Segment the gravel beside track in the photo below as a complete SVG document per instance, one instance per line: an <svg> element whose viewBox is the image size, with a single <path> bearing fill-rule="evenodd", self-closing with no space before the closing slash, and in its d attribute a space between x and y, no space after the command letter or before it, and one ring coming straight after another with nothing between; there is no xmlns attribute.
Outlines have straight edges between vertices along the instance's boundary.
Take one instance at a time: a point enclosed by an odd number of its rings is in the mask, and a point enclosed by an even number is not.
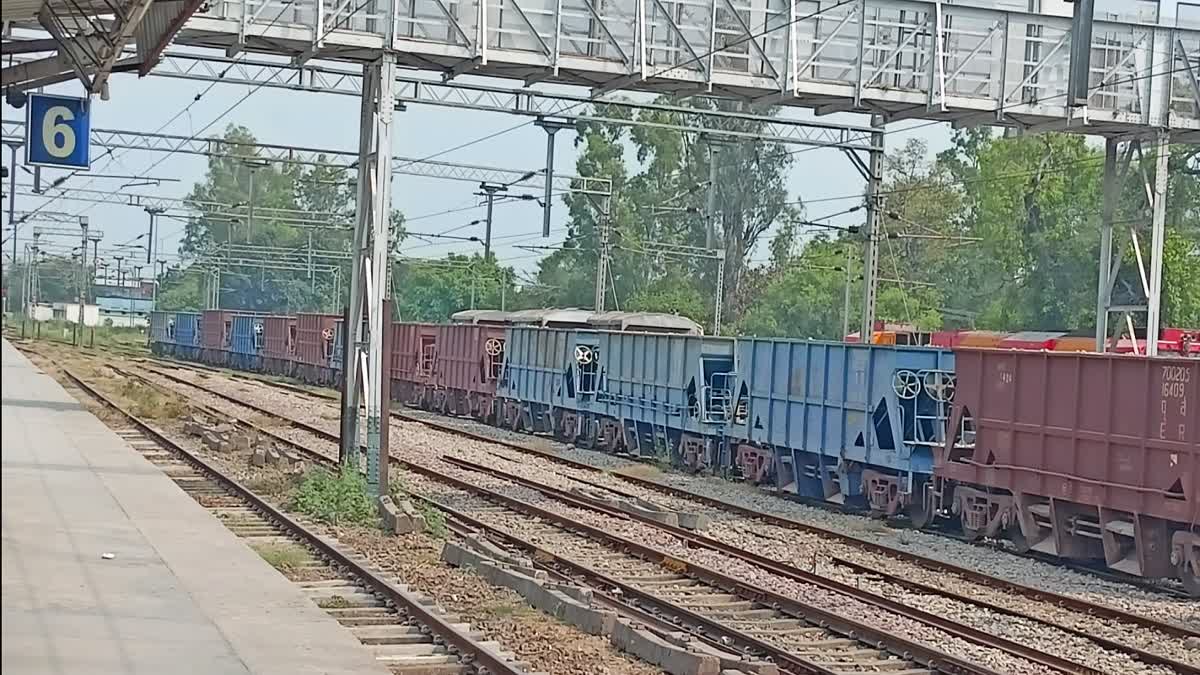
<svg viewBox="0 0 1200 675"><path fill-rule="evenodd" d="M1157 674L1171 672L1098 647L1096 643L1032 620L990 611L942 596L915 592L844 567L838 559L882 569L919 583L951 589L956 593L1195 666L1200 665L1200 646L1174 637L1006 593L830 539L769 524L687 500L671 497L612 477L552 463L497 444L477 441L415 423L392 419L394 454L453 475L462 475L465 470L431 459L447 453L562 489L581 486L578 480L615 489L618 494L639 496L671 509L704 513L714 520L707 534L717 540L809 570L829 578L866 588L886 596L1108 672ZM1166 598L1045 564L918 532L888 530L876 521L802 506L724 481L664 474L656 478L663 482L835 530L848 525L856 536L978 569L986 573L1179 624L1200 628L1196 603ZM181 367L174 374L258 404L331 431L337 431L336 403L259 383L206 374ZM454 425L548 448L562 445L465 421L454 420ZM743 563L711 551L692 551L681 554L698 563L723 567ZM640 541L661 541L664 533L639 523L620 521ZM571 458L602 457L606 468L632 464L600 453L572 451ZM747 575L768 575L763 584L782 588L794 583L748 565ZM313 434L290 428L280 434L297 434L297 441L310 445ZM475 480L487 479L513 490L512 483L466 471ZM189 388L188 394L206 397L219 409L220 398ZM812 598L812 588L793 589L804 599ZM616 521L603 516L606 529ZM554 501L555 508L568 508Z"/></svg>

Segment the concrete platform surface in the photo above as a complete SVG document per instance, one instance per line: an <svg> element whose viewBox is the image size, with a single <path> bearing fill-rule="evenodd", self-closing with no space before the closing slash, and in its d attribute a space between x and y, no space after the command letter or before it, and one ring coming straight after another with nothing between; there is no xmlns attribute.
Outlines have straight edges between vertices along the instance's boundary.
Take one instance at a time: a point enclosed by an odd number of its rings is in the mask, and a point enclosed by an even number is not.
<svg viewBox="0 0 1200 675"><path fill-rule="evenodd" d="M385 675L388 671L358 641L172 482L9 344L3 341L2 408L2 670L5 675L192 675Z"/></svg>

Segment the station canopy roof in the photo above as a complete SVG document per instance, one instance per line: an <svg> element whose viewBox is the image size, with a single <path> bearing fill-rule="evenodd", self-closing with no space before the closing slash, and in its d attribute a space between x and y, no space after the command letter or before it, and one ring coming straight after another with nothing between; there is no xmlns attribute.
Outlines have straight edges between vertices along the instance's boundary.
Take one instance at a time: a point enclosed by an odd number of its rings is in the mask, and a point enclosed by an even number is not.
<svg viewBox="0 0 1200 675"><path fill-rule="evenodd" d="M77 78L89 93L107 98L109 76L115 72L136 72L140 75L147 74L187 19L199 9L204 0L4 0L0 5L0 18L9 28L2 42L3 61L2 86L11 103L20 92Z"/></svg>

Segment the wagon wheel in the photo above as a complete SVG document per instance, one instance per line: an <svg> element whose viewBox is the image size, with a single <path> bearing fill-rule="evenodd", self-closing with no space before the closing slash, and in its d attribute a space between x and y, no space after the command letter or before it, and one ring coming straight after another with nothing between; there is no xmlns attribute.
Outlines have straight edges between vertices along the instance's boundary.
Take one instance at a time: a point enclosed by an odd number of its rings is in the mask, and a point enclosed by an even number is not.
<svg viewBox="0 0 1200 675"><path fill-rule="evenodd" d="M593 356L592 351L589 347L581 345L575 347L575 359L579 365L586 365L592 363Z"/></svg>
<svg viewBox="0 0 1200 675"><path fill-rule="evenodd" d="M329 328L325 328L322 332L322 338L326 341L330 341L334 338L334 333L333 329Z"/></svg>
<svg viewBox="0 0 1200 675"><path fill-rule="evenodd" d="M1191 596L1200 598L1200 577L1193 572L1188 562L1185 560L1179 564L1178 569L1179 576L1185 589Z"/></svg>
<svg viewBox="0 0 1200 675"><path fill-rule="evenodd" d="M906 512L913 527L919 530L927 528L933 522L935 515L931 502L932 498L928 482L922 482L913 493L912 499L907 507Z"/></svg>
<svg viewBox="0 0 1200 675"><path fill-rule="evenodd" d="M503 344L499 339L493 338L489 338L485 343L485 352L490 356L499 356L503 350Z"/></svg>
<svg viewBox="0 0 1200 675"><path fill-rule="evenodd" d="M956 376L952 373L945 371L927 371L924 377L924 387L927 394L936 401L947 403L952 403L956 389Z"/></svg>
<svg viewBox="0 0 1200 675"><path fill-rule="evenodd" d="M894 373L892 382L894 391L899 398L907 400L915 399L920 391L921 385L920 379L916 373L910 370L899 370Z"/></svg>

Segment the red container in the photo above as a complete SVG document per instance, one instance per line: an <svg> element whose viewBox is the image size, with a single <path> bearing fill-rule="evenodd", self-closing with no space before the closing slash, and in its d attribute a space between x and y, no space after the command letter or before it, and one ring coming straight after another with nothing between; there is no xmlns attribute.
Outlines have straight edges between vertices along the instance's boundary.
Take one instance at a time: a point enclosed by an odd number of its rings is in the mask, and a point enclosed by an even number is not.
<svg viewBox="0 0 1200 675"><path fill-rule="evenodd" d="M263 318L263 337L264 341L262 355L269 358L280 359L290 359L291 335L290 326L293 320L285 316L268 316Z"/></svg>
<svg viewBox="0 0 1200 675"><path fill-rule="evenodd" d="M336 322L342 317L332 314L298 313L295 318L294 358L299 363L310 366L329 367L329 360L333 353L333 341Z"/></svg>
<svg viewBox="0 0 1200 675"><path fill-rule="evenodd" d="M965 530L992 529L991 516L1019 527L1020 544L1049 553L1070 558L1105 558L1111 568L1148 576L1183 574L1170 563L1172 549L1186 560L1195 560L1195 573L1200 574L1200 492L1200 360L1075 353L959 349L955 351L957 383L949 429L960 430L965 416L973 433L953 432L935 458L935 475L963 485L955 490Z"/></svg>
<svg viewBox="0 0 1200 675"><path fill-rule="evenodd" d="M232 312L221 310L203 310L201 317L201 347L207 349L227 349L229 344L232 316Z"/></svg>

